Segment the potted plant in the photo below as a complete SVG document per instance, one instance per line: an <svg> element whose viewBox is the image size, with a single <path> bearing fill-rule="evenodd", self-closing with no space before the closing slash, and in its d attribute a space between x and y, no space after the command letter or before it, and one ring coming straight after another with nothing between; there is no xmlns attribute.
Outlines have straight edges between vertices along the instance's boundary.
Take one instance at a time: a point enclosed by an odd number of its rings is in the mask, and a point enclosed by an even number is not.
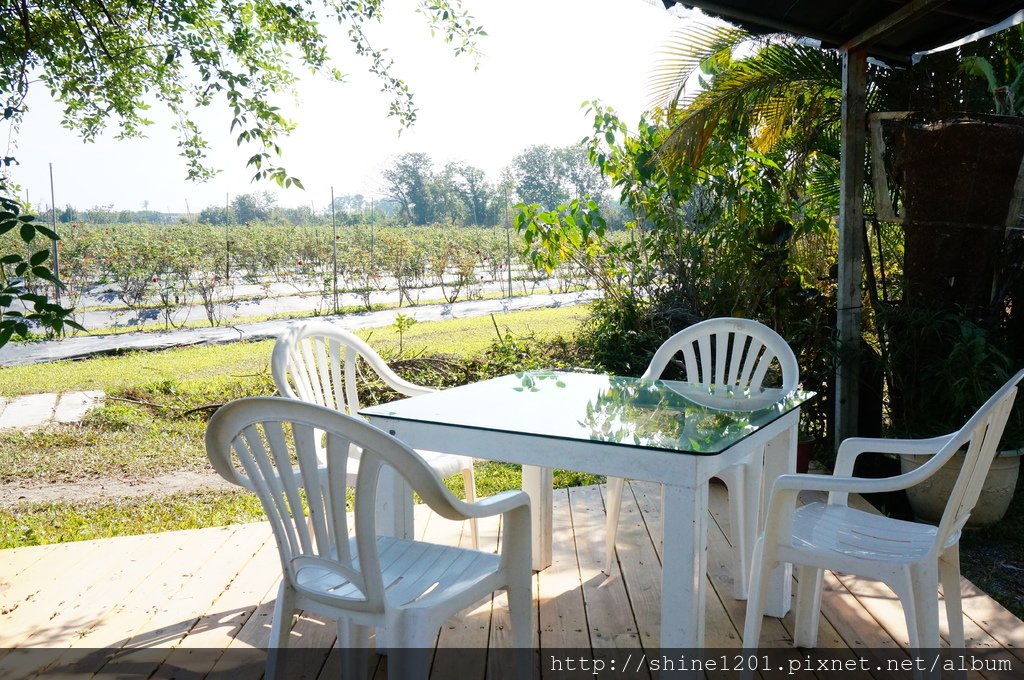
<svg viewBox="0 0 1024 680"><path fill-rule="evenodd" d="M945 312L902 309L881 314L878 322L887 329L890 350L886 378L889 383L890 419L893 436L921 438L946 434L959 428L984 401L1013 374L1016 365L1005 349L1005 336L998 330L984 327L959 315ZM1019 471L1021 449L1024 442L1024 400L1019 400L1003 435L1001 450L991 468L978 503L972 513L970 525L979 526L997 521L1003 517L1012 499ZM961 453L953 457L939 473L906 491L911 510L921 520L936 522L940 517L965 456ZM929 456L902 455L900 459L901 472L908 472L924 464Z"/></svg>

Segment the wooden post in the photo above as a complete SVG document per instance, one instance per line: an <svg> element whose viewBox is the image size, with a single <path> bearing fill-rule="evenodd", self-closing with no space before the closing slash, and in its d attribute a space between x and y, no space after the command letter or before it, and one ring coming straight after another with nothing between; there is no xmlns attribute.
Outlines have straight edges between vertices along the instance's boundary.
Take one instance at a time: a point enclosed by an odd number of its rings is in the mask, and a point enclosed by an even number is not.
<svg viewBox="0 0 1024 680"><path fill-rule="evenodd" d="M866 131L866 51L857 48L843 52L843 81L841 169L840 182L839 251L837 305L837 326L841 351L836 380L835 442L837 447L844 439L856 435L858 416L858 387L859 365L858 355L861 336L862 299L863 227L864 174Z"/></svg>

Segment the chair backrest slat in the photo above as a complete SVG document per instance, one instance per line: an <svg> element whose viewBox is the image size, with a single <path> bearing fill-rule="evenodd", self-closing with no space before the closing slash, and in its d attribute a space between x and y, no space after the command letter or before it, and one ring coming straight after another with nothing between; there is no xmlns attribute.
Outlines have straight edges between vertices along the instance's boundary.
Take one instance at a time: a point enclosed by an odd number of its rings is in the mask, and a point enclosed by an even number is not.
<svg viewBox="0 0 1024 680"><path fill-rule="evenodd" d="M359 354L353 346L346 346L345 351L344 374L345 408L341 408L339 404L339 409L351 414L355 414L359 408L358 388L357 379L358 375L357 368Z"/></svg>
<svg viewBox="0 0 1024 680"><path fill-rule="evenodd" d="M691 383L707 385L719 385L736 389L738 395L749 390L752 396L765 387L769 373L774 368L782 383L776 386L787 392L798 388L799 370L796 358L786 342L775 331L755 321L736 318L711 319L688 327L666 340L654 355L647 370L642 377L649 379L659 379L675 355L681 354L685 373L682 379Z"/></svg>

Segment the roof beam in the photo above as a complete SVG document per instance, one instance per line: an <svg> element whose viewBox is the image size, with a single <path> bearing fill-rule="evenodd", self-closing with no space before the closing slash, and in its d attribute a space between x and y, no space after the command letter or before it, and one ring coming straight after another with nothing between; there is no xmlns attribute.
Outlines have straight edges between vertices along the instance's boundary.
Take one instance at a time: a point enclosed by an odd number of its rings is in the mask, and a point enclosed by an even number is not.
<svg viewBox="0 0 1024 680"><path fill-rule="evenodd" d="M946 3L949 0L912 0L885 18L845 43L841 49L847 52L866 47L883 38L890 32L898 28L903 24L912 21Z"/></svg>
<svg viewBox="0 0 1024 680"><path fill-rule="evenodd" d="M756 13L739 10L725 3L713 0L667 0L665 1L696 8L727 21L764 27L770 30L819 40L827 47L843 45L847 38L833 32L818 30L804 25L760 15ZM889 50L871 49L871 53L881 59L896 63L909 63L911 56Z"/></svg>
<svg viewBox="0 0 1024 680"><path fill-rule="evenodd" d="M999 18L994 18L989 14L969 11L969 9L958 6L950 6L946 7L940 7L934 10L940 14L968 20L984 24L994 24ZM892 4L903 5L902 0L886 0Z"/></svg>
<svg viewBox="0 0 1024 680"><path fill-rule="evenodd" d="M718 2L714 0L680 0L679 4L691 6L716 15L726 20L733 20L738 22L759 25L776 31L814 38L825 42L838 45L844 42L844 37L814 29L808 26L766 16L753 12L748 12L734 8L726 3Z"/></svg>

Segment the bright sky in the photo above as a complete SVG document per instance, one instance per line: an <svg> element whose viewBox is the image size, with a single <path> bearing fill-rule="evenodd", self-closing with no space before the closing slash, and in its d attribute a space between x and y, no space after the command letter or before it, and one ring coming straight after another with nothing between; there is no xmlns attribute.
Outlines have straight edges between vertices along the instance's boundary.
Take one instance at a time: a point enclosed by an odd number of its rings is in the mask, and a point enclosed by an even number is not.
<svg viewBox="0 0 1024 680"><path fill-rule="evenodd" d="M312 205L319 211L329 205L331 185L336 194L380 195L380 172L394 155L407 152L428 152L439 169L448 160L462 160L485 170L492 182L519 151L532 144L566 145L579 140L591 130L579 104L597 98L614 107L630 125L635 124L648 101L647 79L661 43L682 21L648 0L464 0L464 6L488 34L479 41L483 56L477 72L470 57L455 57L440 39L432 38L425 20L413 11L415 0L387 0L383 25L371 27L376 46L388 46L398 75L410 85L420 110L415 126L398 136L398 122L387 116L388 97L344 43L334 51L338 66L351 77L341 85L310 77L299 83L298 101L281 103L299 127L283 142L285 167L304 182L306 190L276 190L276 184L251 184L243 153L234 147L227 111L216 111L205 131L214 148L212 160L223 172L204 185L187 182L173 132L166 125L152 128L147 139L116 141L110 136L88 145L60 125L60 111L39 87L30 96L28 113L12 153L21 164L12 175L38 211L50 205L49 163L53 164L56 204L84 208L113 205L116 209L142 209L145 201L152 210L183 213L225 203L225 196L272 189L283 206Z"/></svg>

